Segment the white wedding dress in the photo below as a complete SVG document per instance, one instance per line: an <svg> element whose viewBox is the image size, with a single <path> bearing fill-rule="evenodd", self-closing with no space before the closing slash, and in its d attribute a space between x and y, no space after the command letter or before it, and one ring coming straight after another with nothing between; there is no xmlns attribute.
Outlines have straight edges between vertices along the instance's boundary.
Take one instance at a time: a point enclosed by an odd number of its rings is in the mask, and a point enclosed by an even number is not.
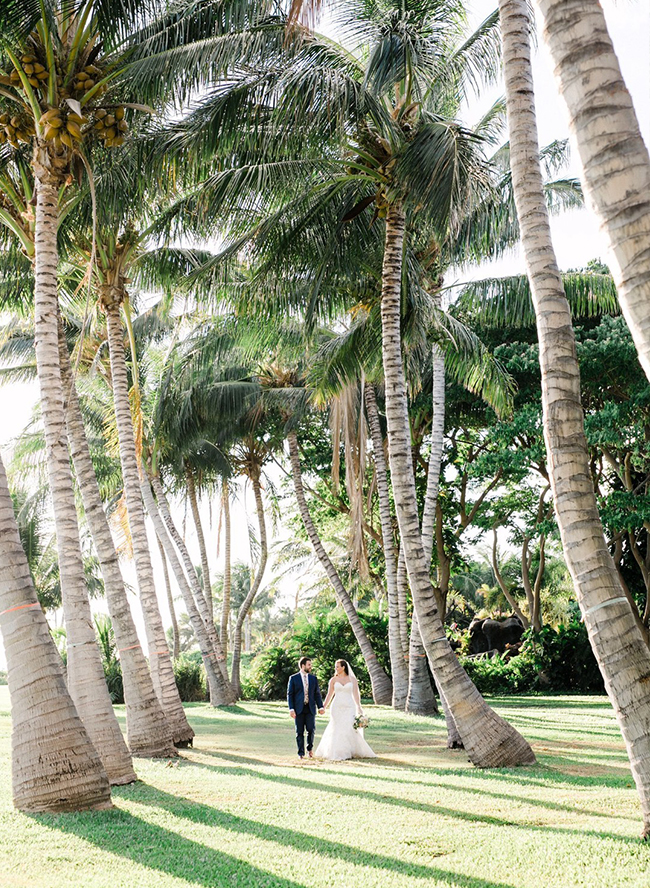
<svg viewBox="0 0 650 888"><path fill-rule="evenodd" d="M330 720L315 753L316 758L338 761L353 758L369 758L377 756L365 740L363 734L363 729L354 729L353 725L357 711L357 707L353 697L353 682L344 684L335 681L335 694L330 707Z"/></svg>

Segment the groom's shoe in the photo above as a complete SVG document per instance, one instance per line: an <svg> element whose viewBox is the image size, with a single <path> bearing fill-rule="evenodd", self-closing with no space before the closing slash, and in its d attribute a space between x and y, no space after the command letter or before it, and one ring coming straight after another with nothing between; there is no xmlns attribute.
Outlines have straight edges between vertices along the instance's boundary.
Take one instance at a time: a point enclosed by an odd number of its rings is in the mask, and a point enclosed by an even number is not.
<svg viewBox="0 0 650 888"><path fill-rule="evenodd" d="M313 750L309 750L308 753L309 758L314 758L314 755Z"/></svg>

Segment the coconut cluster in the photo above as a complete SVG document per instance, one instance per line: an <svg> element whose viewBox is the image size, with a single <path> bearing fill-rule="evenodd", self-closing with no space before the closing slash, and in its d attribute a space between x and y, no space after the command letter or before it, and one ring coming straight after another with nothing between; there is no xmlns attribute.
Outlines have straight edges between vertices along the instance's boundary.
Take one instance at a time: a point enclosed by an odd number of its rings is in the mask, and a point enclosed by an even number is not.
<svg viewBox="0 0 650 888"><path fill-rule="evenodd" d="M86 64L64 85L62 74L56 73L56 95L60 105L50 105L38 120L45 140L53 142L57 150L71 149L91 131L109 147L120 146L128 130L124 106L96 108L84 115L69 108L67 99L79 101L92 90L92 99L96 102L106 93L107 88L102 82L103 74L101 68L93 64ZM45 66L32 54L24 54L8 76L0 76L0 83L21 89L25 77L32 88L47 93L49 74ZM28 114L20 113L14 116L0 113L0 144L8 142L16 148L21 141L29 143L35 132L34 122Z"/></svg>
<svg viewBox="0 0 650 888"><path fill-rule="evenodd" d="M0 116L0 145L8 142L14 147L18 147L19 142L29 143L35 132L33 122L31 118L24 114L12 116L3 112Z"/></svg>

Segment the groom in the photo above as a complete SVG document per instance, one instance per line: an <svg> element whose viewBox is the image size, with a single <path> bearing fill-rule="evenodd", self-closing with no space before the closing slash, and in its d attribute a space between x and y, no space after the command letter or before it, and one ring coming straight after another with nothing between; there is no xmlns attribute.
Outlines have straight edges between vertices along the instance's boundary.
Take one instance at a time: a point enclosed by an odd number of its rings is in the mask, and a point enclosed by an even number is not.
<svg viewBox="0 0 650 888"><path fill-rule="evenodd" d="M319 714L324 714L323 702L316 677L311 674L312 662L309 657L302 657L299 662L300 671L290 677L287 689L287 699L291 717L295 720L296 738L299 758L303 759L305 754L304 737L304 731L307 730L307 749L309 757L313 759L313 746L315 727L315 718L317 707Z"/></svg>

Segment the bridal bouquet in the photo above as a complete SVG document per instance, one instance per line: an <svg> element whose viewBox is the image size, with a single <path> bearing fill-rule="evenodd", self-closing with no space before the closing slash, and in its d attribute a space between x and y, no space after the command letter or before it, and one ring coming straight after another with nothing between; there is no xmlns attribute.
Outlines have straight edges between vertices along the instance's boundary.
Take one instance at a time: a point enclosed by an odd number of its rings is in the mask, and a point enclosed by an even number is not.
<svg viewBox="0 0 650 888"><path fill-rule="evenodd" d="M370 722L368 718L364 714L360 714L355 717L353 724L354 729L358 730L359 728L364 729L368 727Z"/></svg>

